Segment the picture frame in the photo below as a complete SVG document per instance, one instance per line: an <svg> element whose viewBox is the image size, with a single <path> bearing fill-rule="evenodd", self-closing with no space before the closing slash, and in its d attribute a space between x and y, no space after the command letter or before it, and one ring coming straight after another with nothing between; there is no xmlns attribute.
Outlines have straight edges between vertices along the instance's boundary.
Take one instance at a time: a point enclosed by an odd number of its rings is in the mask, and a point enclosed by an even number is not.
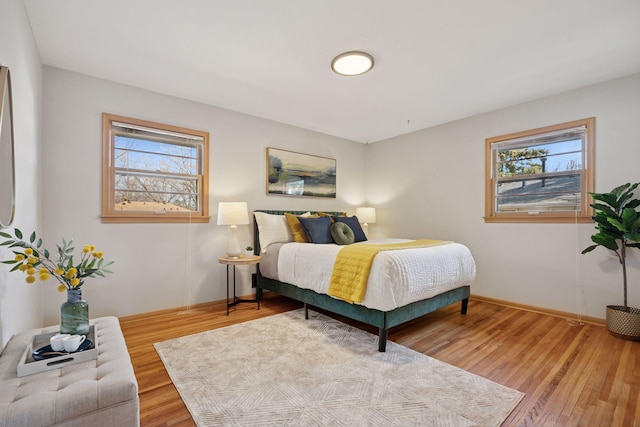
<svg viewBox="0 0 640 427"><path fill-rule="evenodd" d="M336 159L300 153L276 148L268 147L266 154L266 170L267 174L266 178L267 194L331 198L336 198Z"/></svg>

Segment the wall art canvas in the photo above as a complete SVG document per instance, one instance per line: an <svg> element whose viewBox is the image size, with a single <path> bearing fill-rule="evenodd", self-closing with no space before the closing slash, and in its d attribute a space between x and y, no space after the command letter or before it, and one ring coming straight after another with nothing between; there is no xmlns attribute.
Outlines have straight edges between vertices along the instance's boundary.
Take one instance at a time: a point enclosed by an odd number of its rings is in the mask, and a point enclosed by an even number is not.
<svg viewBox="0 0 640 427"><path fill-rule="evenodd" d="M273 148L267 148L267 194L272 194L336 198L336 160L334 159L300 153Z"/></svg>

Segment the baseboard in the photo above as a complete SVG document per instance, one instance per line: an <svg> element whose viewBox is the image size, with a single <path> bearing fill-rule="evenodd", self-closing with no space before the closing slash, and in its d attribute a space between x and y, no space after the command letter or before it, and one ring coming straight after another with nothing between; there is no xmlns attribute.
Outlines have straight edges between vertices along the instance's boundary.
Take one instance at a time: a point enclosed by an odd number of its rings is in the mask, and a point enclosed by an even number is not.
<svg viewBox="0 0 640 427"><path fill-rule="evenodd" d="M168 314L185 312L189 310L223 310L226 308L227 300L218 300L207 302L194 304L187 306L183 306L142 313L125 316L118 316L119 319L123 321L130 321L151 316ZM256 297L254 293L238 297L242 299L252 299Z"/></svg>
<svg viewBox="0 0 640 427"><path fill-rule="evenodd" d="M565 318L572 321L582 322L604 326L606 323L605 319L598 318L587 316L582 316L575 313L567 312L528 305L494 298L471 294L470 300L480 301L497 305L508 307ZM133 320L151 315L155 315L175 313L188 310L215 309L224 309L227 300L214 301L196 304L188 306L165 309L147 313L143 313L127 316L120 317L121 320ZM255 295L247 295L246 298L255 298Z"/></svg>
<svg viewBox="0 0 640 427"><path fill-rule="evenodd" d="M581 315L575 313L567 312L534 306L512 302L488 297L471 294L470 299L513 308L544 314L565 318L572 321L588 323L603 326L606 324L605 319Z"/></svg>

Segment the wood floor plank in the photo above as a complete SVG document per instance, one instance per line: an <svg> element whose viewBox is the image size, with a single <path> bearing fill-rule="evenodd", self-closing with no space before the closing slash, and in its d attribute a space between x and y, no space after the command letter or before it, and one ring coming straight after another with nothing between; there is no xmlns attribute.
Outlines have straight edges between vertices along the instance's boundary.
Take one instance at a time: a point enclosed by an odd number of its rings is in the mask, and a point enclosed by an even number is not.
<svg viewBox="0 0 640 427"><path fill-rule="evenodd" d="M471 300L467 315L461 315L458 303L389 330L389 339L429 356L526 393L524 398L505 422L504 426L587 426L640 427L640 342L623 341L610 335L603 326L589 323L577 326L563 318L483 301ZM189 310L178 309L121 318L121 323L139 385L142 426L194 426L193 421L152 345L157 342L268 316L301 307L300 303L275 295L269 295L258 311L255 304L242 304L235 307L227 318L224 303L200 305ZM333 317L376 334L375 328L338 316Z"/></svg>

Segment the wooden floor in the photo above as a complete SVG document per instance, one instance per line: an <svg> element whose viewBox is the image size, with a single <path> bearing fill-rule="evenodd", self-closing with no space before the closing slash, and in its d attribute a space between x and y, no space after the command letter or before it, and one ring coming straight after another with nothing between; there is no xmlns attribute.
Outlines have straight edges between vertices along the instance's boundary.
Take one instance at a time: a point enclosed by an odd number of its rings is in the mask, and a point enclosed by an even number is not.
<svg viewBox="0 0 640 427"><path fill-rule="evenodd" d="M612 337L603 326L588 324L580 325L558 317L472 300L467 315L459 315L459 304L450 306L390 330L389 339L432 357L525 393L525 397L505 422L504 426L609 426L640 427L640 342L629 342ZM237 305L227 318L224 303L181 312L173 311L120 318L121 324L131 356L139 386L142 426L194 426L192 420L153 347L153 343L271 315L300 307L300 304L279 296L269 296L258 311L254 303ZM375 329L338 317L342 320L375 333Z"/></svg>

